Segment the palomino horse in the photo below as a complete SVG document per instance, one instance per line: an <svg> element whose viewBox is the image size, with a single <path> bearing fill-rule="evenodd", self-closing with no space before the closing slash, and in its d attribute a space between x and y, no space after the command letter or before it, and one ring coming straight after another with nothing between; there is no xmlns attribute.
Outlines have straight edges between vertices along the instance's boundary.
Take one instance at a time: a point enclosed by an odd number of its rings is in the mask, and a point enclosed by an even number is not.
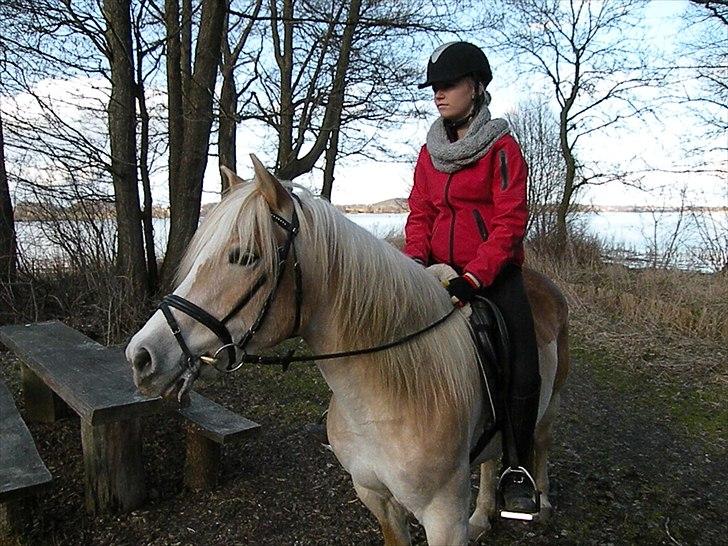
<svg viewBox="0 0 728 546"><path fill-rule="evenodd" d="M129 343L126 353L138 388L147 394L178 395L189 388L202 363L225 364L231 369L238 363L256 361L255 352L268 348L295 334L302 336L315 354L333 354L378 346L379 351L316 361L332 392L327 422L329 440L336 457L351 476L357 495L379 520L386 544L409 544L408 517L412 513L425 528L429 544L463 544L488 530L495 511L495 472L500 451L500 435L496 435L477 460L482 463L481 484L476 510L469 519L470 475L469 452L489 420L484 415L476 353L465 314L453 308L447 292L430 272L350 221L328 203L309 194L294 197L253 157L255 177L251 184L224 170L232 188L198 230L179 269L179 286ZM549 280L531 271L524 272L535 317L539 348L542 388L535 445L536 481L542 494L541 509L548 512L547 454L561 389L568 370L567 311L563 296Z"/></svg>

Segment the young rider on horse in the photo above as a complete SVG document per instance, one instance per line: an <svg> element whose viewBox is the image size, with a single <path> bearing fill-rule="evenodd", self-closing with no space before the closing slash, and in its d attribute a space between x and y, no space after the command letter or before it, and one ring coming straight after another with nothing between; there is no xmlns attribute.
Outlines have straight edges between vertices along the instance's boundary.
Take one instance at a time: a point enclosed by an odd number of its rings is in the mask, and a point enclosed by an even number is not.
<svg viewBox="0 0 728 546"><path fill-rule="evenodd" d="M432 87L436 106L440 116L431 126L415 167L414 183L409 200L410 211L405 228L405 253L424 265L447 263L460 275L449 282L447 289L457 305L471 302L476 295L486 296L500 308L511 339L511 369L507 405L513 434L511 442L506 441L505 452L510 454L501 482L501 493L505 511L518 514L532 514L538 511L532 480L525 473L533 474L533 438L538 409L540 381L537 346L530 305L525 292L521 271L524 255L523 241L527 223L526 186L527 168L518 143L510 134L507 121L491 118L488 107L491 95L485 90L493 78L488 60L479 48L467 42L453 42L439 46L429 58L426 81L419 88Z"/></svg>

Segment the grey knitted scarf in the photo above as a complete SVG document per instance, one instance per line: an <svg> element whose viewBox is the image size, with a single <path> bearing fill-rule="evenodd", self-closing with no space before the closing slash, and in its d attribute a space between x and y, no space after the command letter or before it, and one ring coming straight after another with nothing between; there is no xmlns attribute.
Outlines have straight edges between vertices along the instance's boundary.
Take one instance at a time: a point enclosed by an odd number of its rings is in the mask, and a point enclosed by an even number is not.
<svg viewBox="0 0 728 546"><path fill-rule="evenodd" d="M488 106L490 102L490 93L485 92L484 102L480 110L471 122L466 134L456 142L450 142L447 136L443 117L438 118L432 125L427 136L426 145L436 170L447 173L453 173L475 162L485 155L499 138L509 132L508 122L503 119L492 119Z"/></svg>

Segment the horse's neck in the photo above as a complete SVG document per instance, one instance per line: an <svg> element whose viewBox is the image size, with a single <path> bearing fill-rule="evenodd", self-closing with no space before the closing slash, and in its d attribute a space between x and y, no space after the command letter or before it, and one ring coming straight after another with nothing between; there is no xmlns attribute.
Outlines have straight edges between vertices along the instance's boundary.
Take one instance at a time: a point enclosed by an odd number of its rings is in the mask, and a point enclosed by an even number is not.
<svg viewBox="0 0 728 546"><path fill-rule="evenodd" d="M366 380L365 368L370 361L365 355L340 359L323 360L317 361L317 366L342 409L346 414L356 414L358 419L365 415L371 405L368 401L369 395L373 390ZM314 316L304 336L309 347L316 354L323 354L361 348L363 347L343 347L338 332L335 314L318 311ZM326 309L328 305L322 305L320 309Z"/></svg>
<svg viewBox="0 0 728 546"><path fill-rule="evenodd" d="M438 285L436 279L418 265L375 240L367 240L366 235L345 224L337 233L339 238L333 243L314 240L301 248L317 248L319 255L326 248L346 249L355 255L357 260L345 261L352 256L336 257L344 262L335 263L314 259L316 252L303 256L302 269L307 276L303 284L311 289L304 293L306 325L302 335L314 353L320 354L369 348L405 336L438 319L450 308L449 297ZM375 397L398 392L414 393L406 399L415 398L422 389L411 388L421 378L434 377L424 388L446 383L448 379L441 381L443 375L431 367L412 371L408 361L402 361L404 370L390 362L382 362L382 352L374 355L319 361L319 369L340 403L350 404L352 413L367 406L382 406ZM463 382L457 379L449 378L451 385ZM434 367L441 366L443 358L438 358ZM411 360L417 357L401 355ZM394 374L390 383L388 373Z"/></svg>

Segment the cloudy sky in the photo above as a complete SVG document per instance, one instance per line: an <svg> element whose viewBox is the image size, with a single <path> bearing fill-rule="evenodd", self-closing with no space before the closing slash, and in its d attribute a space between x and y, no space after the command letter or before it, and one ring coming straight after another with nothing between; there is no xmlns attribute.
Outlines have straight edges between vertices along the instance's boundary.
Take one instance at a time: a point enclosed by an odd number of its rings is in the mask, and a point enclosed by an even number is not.
<svg viewBox="0 0 728 546"><path fill-rule="evenodd" d="M398 162L353 160L343 161L337 165L332 201L338 204L373 203L392 198L407 196L411 187L413 164L418 148L424 141L428 126L437 114L431 103L431 90L421 90L423 102L433 116L426 122L413 122L380 138L403 152ZM624 165L626 170L642 170L649 166L659 169L678 169L683 155L684 140L694 121L687 119L685 110L675 107L665 109L661 118L632 122L617 134L596 134L584 143L583 155ZM704 204L725 204L725 184L714 176L706 175L653 172L645 175L641 182L650 191L642 191L616 183L590 189L578 198L581 202L602 205L637 205L677 204L681 190L687 184L691 200ZM682 26L680 16L687 4L684 0L655 0L647 8L643 40L657 48L671 51ZM512 110L538 88L538 83L520 81L505 61L489 53L495 76L489 88L493 98L491 110L494 117L499 117ZM267 155L259 136L241 127L239 137L238 171L244 176L250 176L252 168L248 159L248 153L257 153L269 165L275 158ZM219 183L215 165L211 164L206 177L206 201L216 201ZM321 172L296 180L312 187L320 187ZM422 64L425 68L429 52L423 52ZM553 93L549 88L544 93Z"/></svg>
<svg viewBox="0 0 728 546"><path fill-rule="evenodd" d="M408 195L411 187L413 166L419 148L424 141L428 127L437 114L431 99L432 90L421 90L423 109L431 114L428 120L413 121L396 130L376 135L377 143L397 152L397 161L343 160L337 163L332 201L337 204L372 203ZM684 139L695 132L696 123L685 106L661 109L661 117L632 122L617 133L595 134L584 140L580 156L614 163L633 171L651 167L666 170L679 170L684 154ZM707 174L673 174L665 172L652 172L645 175L642 182L649 191L643 191L617 184L591 188L577 199L581 202L602 205L668 205L677 203L681 189L687 185L691 204L725 205L727 187L725 182ZM487 50L495 74L489 89L493 99L490 106L493 117L501 117L536 92L551 97L554 91L536 80L525 80L517 75L508 61ZM679 39L690 39L680 18L687 5L687 0L653 0L646 9L643 42L656 50L672 51ZM238 172L244 177L250 177L253 171L248 155L255 152L265 164L272 165L275 159L273 144L262 130L241 124L238 133ZM69 108L79 95L96 102L103 108L105 82L78 79L74 80L40 82L39 86L59 104ZM216 157L209 160L205 178L203 202L213 202L219 199L220 181ZM153 180L156 202L161 205L168 203L166 173L162 171ZM30 116L33 101L18 96L3 106L15 108ZM321 171L315 171L310 175L300 177L295 181L316 190L321 186ZM645 91L644 99L658 98L665 90ZM430 51L422 51L423 75ZM78 120L81 125L89 128L94 120ZM450 41L454 37L443 35L443 41ZM149 102L165 99L160 95ZM70 109L67 117L74 117Z"/></svg>

